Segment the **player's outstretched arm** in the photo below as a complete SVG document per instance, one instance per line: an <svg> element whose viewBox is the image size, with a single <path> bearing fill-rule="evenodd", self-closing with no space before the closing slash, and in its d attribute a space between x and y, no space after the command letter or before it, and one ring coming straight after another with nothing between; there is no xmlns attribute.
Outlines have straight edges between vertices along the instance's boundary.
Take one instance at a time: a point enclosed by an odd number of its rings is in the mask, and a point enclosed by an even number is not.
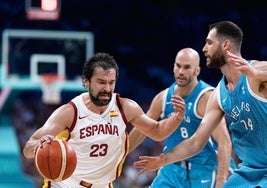
<svg viewBox="0 0 267 188"><path fill-rule="evenodd" d="M156 170L160 168L161 166L179 161L184 160L195 155L202 150L205 145L208 141L214 129L218 126L221 121L224 114L217 102L216 90L210 97L207 105L206 112L197 131L190 137L174 147L173 149L166 153L162 153L160 156L154 157L144 156L140 156L138 161L134 163L134 167L142 169L138 174L142 174L142 173Z"/></svg>
<svg viewBox="0 0 267 188"><path fill-rule="evenodd" d="M47 120L43 126L33 133L33 134L26 143L23 149L23 153L26 158L33 158L38 147L42 147L43 142L50 143L55 137L55 136L70 126L73 120L74 116L74 111L73 107L69 104L65 104L56 109Z"/></svg>
<svg viewBox="0 0 267 188"><path fill-rule="evenodd" d="M148 110L146 114L151 118L155 120L157 120L159 119L162 112L162 107L163 101L162 103L163 97L165 90L163 90L157 94L153 99ZM140 145L144 140L145 140L146 136L136 128L134 127L131 131L129 135L129 143L130 147L129 148L129 152L130 152Z"/></svg>
<svg viewBox="0 0 267 188"><path fill-rule="evenodd" d="M127 120L140 131L145 135L149 137L155 141L161 141L163 140L175 131L176 129L180 124L183 119L184 116L185 106L184 100L180 96L174 95L171 100L175 111L169 118L159 121L157 121L151 118L145 114L139 105L135 102L129 99L122 99L123 108L125 112Z"/></svg>

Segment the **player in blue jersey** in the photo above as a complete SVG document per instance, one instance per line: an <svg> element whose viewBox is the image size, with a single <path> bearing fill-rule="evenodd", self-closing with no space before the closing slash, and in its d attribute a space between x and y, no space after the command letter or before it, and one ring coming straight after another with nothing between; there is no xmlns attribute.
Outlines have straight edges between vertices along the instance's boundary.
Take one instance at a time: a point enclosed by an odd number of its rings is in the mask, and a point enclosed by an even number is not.
<svg viewBox="0 0 267 188"><path fill-rule="evenodd" d="M239 26L232 22L228 21L223 21L211 25L203 50L204 53L207 58L207 67L219 68L223 74L222 78L208 102L205 114L200 126L194 135L187 140L178 145L170 151L157 157L142 156L134 165L142 169L140 173L157 169L164 165L175 162L184 160L200 151L203 146L207 143L209 136L216 127L222 117L226 114L231 118L229 128L234 149L241 162L238 167L230 177L223 187L246 188L263 188L267 187L267 110L267 61L249 60L242 58L241 53L241 46L243 38L243 33Z"/></svg>
<svg viewBox="0 0 267 188"><path fill-rule="evenodd" d="M184 119L174 133L165 139L165 143L164 152L168 152L179 143L193 135L199 125L204 114L207 101L214 88L203 81L198 79L198 75L200 74L200 58L198 52L191 48L184 48L177 53L174 64L173 70L175 81L171 86L158 93L154 98L147 113L147 115L154 119L165 118L169 117L174 111L171 104L171 95L180 95L184 100L186 104L186 109ZM231 142L225 122L224 117L220 125L213 133L211 138L200 153L193 157L161 167L156 177L149 188L157 188L161 187L168 188L211 188L216 186L219 187L226 181L228 174L229 161L231 156ZM134 128L130 135L130 147L136 147L140 142L144 140L145 136L137 132ZM217 155L216 146L218 142L218 157ZM216 140L216 143L212 140Z"/></svg>

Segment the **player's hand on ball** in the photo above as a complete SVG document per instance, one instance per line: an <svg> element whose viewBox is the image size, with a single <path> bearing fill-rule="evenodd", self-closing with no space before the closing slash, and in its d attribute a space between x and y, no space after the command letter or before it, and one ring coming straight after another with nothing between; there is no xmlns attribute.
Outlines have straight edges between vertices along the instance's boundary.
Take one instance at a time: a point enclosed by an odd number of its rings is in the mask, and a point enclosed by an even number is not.
<svg viewBox="0 0 267 188"><path fill-rule="evenodd" d="M34 148L34 152L35 154L37 150L40 146L40 149L42 147L44 143L51 143L51 141L55 139L55 136L51 135L44 135L46 136L42 136L39 140L38 143Z"/></svg>

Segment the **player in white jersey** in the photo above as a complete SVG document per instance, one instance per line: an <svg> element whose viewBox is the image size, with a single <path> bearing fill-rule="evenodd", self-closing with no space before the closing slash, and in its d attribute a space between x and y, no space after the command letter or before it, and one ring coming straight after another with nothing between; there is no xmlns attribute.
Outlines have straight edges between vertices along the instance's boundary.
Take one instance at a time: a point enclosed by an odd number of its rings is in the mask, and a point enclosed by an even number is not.
<svg viewBox="0 0 267 188"><path fill-rule="evenodd" d="M156 141L160 141L164 139L172 133L183 119L185 107L184 100L179 96L173 96L172 101L175 113L166 120L156 121L146 116L141 107L134 101L130 99L121 97L114 92L116 81L118 77L118 67L116 62L113 57L105 53L97 53L86 62L83 69L83 84L88 90L88 92L83 93L73 99L68 103L61 106L53 112L44 125L35 132L27 142L23 150L25 158L33 158L38 147L42 147L43 142L49 143L57 136L62 136L61 133L77 153L77 165L73 174L67 179L60 182L47 181L43 187L82 188L86 187L95 188L105 188L112 187L112 183L120 174L124 160L128 153L128 136L126 130L127 125L133 125L144 134ZM63 132L67 129L68 133Z"/></svg>

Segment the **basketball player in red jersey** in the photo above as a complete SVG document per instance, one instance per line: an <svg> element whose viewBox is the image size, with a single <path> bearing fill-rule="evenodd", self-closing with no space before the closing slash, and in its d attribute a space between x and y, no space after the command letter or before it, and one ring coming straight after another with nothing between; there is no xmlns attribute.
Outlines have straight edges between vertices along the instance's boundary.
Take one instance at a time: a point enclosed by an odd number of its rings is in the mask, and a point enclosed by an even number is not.
<svg viewBox="0 0 267 188"><path fill-rule="evenodd" d="M122 166L125 158L129 151L128 136L125 128L130 124L134 126L144 134L156 141L164 140L168 136L178 127L184 116L185 105L183 99L179 96L173 96L172 101L175 112L167 119L158 122L146 116L141 107L134 101L130 99L121 97L114 92L116 81L118 77L118 66L114 58L108 54L104 53L98 53L93 56L85 63L82 78L83 84L89 91L82 93L74 98L68 103L61 106L53 112L44 125L35 132L27 142L23 150L25 158L33 158L38 147L41 147L44 142L50 143L58 134L67 129L69 133L65 135L68 142L76 152L77 156L77 166L72 176L60 182L47 181L44 187L81 188L87 187L94 188L104 188L113 187L112 183L121 173Z"/></svg>

